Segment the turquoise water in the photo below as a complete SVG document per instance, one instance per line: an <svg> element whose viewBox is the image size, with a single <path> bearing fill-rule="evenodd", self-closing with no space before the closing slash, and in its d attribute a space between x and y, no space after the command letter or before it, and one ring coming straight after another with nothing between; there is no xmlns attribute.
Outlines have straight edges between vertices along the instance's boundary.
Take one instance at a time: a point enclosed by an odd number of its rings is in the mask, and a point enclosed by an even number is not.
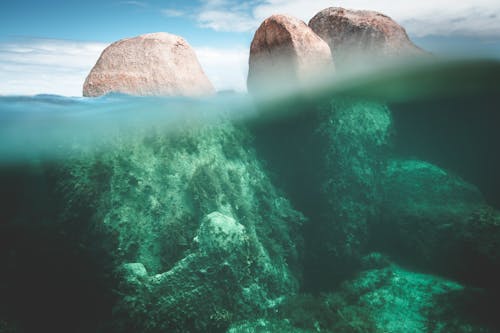
<svg viewBox="0 0 500 333"><path fill-rule="evenodd" d="M173 98L151 98L111 95L94 99L42 95L32 97L0 96L0 178L1 182L0 257L0 332L499 332L500 324L497 317L500 274L500 155L497 148L500 141L500 62L483 60L455 60L395 65L343 74L305 86L280 89L258 97L229 92L205 99Z"/></svg>

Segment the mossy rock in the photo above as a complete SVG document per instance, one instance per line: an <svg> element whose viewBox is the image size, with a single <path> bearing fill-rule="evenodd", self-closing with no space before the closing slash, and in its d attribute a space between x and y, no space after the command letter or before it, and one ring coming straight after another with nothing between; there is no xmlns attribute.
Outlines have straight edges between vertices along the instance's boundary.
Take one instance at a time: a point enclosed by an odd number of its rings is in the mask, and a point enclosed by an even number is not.
<svg viewBox="0 0 500 333"><path fill-rule="evenodd" d="M59 188L67 206L60 219L76 216L82 211L91 212L88 222L113 234L118 242L110 250L119 263L138 263L147 271L147 279L124 278L119 290L121 300L116 307L117 327L131 326L142 332L155 332L162 329L171 332L200 332L225 330L230 322L254 312L264 311L282 296L295 293L299 288L302 254L300 228L305 219L271 183L265 170L248 144L252 140L246 130L221 119L220 123L180 129L173 134L163 134L154 132L123 134L110 143L108 150L75 156L60 168ZM206 239L206 219L221 221L218 227L233 225L244 231L245 243L228 243L212 235ZM231 247L230 251L223 250L223 244Z"/></svg>

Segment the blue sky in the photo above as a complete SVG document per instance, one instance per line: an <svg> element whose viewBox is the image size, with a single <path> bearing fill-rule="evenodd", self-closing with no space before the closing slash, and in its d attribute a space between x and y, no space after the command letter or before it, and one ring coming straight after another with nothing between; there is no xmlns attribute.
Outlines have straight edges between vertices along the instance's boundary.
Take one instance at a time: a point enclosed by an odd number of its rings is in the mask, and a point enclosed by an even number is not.
<svg viewBox="0 0 500 333"><path fill-rule="evenodd" d="M202 0L142 0L138 1L112 0L12 0L1 0L0 8L0 94L23 94L52 93L76 96L80 95L83 81L104 47L113 41L150 32L164 31L182 36L194 47L202 65L217 89L244 90L248 56L248 48L255 30L263 19L272 14L279 13L294 15L307 22L319 10L332 6L340 6L348 8L377 10L389 15L404 26L413 40L422 47L437 53L460 54L469 53L492 57L500 57L500 0L421 0L417 1L371 0Z"/></svg>
<svg viewBox="0 0 500 333"><path fill-rule="evenodd" d="M27 37L89 41L108 42L149 32L166 31L175 34L181 35L194 45L204 44L209 39L211 45L220 46L229 43L245 42L251 39L251 32L218 31L208 28L203 28L194 15L203 8L203 1L170 1L150 0L146 1L92 0L81 1L69 0L2 0L0 7L0 40L6 40L20 36Z"/></svg>

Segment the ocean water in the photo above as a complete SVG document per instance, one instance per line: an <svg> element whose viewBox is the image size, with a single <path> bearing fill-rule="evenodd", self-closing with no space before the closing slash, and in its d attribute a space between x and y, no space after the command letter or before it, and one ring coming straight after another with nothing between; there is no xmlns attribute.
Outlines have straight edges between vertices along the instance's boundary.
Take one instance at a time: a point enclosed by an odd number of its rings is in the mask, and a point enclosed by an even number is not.
<svg viewBox="0 0 500 333"><path fill-rule="evenodd" d="M0 332L465 332L500 332L500 157L500 61L457 59L392 65L338 75L301 86L278 88L260 96L228 92L202 99L110 95L96 99L50 96L0 96Z"/></svg>

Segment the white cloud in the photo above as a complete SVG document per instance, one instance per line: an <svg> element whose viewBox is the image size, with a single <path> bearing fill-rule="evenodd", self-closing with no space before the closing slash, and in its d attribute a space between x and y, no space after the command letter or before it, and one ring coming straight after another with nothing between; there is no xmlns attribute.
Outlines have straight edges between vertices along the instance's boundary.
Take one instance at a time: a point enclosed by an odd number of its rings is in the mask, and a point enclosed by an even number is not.
<svg viewBox="0 0 500 333"><path fill-rule="evenodd" d="M177 17L184 16L186 13L183 11L176 9L166 8L168 9L163 9L161 10L162 14L168 17Z"/></svg>
<svg viewBox="0 0 500 333"><path fill-rule="evenodd" d="M145 8L149 6L148 3L141 1L121 1L120 4L125 5L137 6L138 7Z"/></svg>
<svg viewBox="0 0 500 333"><path fill-rule="evenodd" d="M225 90L246 91L246 78L248 70L248 59L249 51L248 47L237 47L229 49L223 49L211 47L194 47L195 51L202 66L206 74L217 90Z"/></svg>
<svg viewBox="0 0 500 333"><path fill-rule="evenodd" d="M201 25L215 30L232 31L255 30L263 19L275 13L281 13L295 16L307 22L316 13L322 9L333 6L355 9L368 9L382 12L390 16L407 28L408 32L415 36L438 35L489 35L500 36L500 1L496 0L431 0L409 1L379 0L339 0L335 1L327 0L275 0L253 1L217 0L205 0L197 19Z"/></svg>
<svg viewBox="0 0 500 333"><path fill-rule="evenodd" d="M0 95L30 95L46 93L67 96L81 96L84 80L96 62L101 52L108 44L101 43L46 39L28 39L15 42L0 43L0 91ZM246 91L246 77L248 69L248 47L237 47L224 49L205 46L194 47L194 49L205 72L217 90L227 90Z"/></svg>
<svg viewBox="0 0 500 333"><path fill-rule="evenodd" d="M253 30L257 25L258 23L252 12L255 7L264 2L261 0L237 1L238 0L204 0L202 5L195 15L195 19L197 20L201 27L208 28L218 31L245 32Z"/></svg>
<svg viewBox="0 0 500 333"><path fill-rule="evenodd" d="M220 31L243 32L249 31L255 28L256 24L255 20L250 16L235 12L231 11L216 10L202 11L197 17L197 19L201 27L206 28L210 28L216 31Z"/></svg>
<svg viewBox="0 0 500 333"><path fill-rule="evenodd" d="M44 39L26 39L13 42L6 42L0 44L0 82L0 94L5 95L13 94L30 95L44 93L56 94L68 96L81 96L83 83L88 73L97 60L101 52L108 45L102 43Z"/></svg>

